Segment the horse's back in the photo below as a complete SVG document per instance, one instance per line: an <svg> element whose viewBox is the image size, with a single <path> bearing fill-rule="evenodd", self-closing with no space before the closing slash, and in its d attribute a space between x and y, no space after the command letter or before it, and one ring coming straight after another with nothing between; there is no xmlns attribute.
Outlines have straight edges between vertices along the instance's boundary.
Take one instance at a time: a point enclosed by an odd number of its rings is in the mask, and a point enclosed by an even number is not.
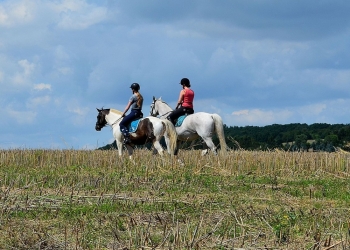
<svg viewBox="0 0 350 250"><path fill-rule="evenodd" d="M191 126L195 125L200 126L211 126L215 123L214 122L213 114L208 113L204 112L198 112L193 114L187 115L182 124L184 126Z"/></svg>

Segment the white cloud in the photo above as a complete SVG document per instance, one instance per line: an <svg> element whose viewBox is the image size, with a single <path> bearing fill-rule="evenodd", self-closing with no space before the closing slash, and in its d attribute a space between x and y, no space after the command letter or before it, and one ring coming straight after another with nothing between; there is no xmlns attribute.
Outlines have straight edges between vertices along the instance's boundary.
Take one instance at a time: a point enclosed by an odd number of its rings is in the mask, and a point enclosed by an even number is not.
<svg viewBox="0 0 350 250"><path fill-rule="evenodd" d="M279 110L275 111L271 110L251 109L252 110L246 109L242 110L240 110L232 112L233 120L233 124L239 124L244 126L247 125L267 125L276 123L280 123L288 120L293 114L294 113L288 110Z"/></svg>
<svg viewBox="0 0 350 250"><path fill-rule="evenodd" d="M19 64L22 68L23 69L22 72L15 73L15 74L12 78L13 84L16 85L28 85L30 81L30 77L35 68L35 66L33 63L29 63L28 60L25 59L23 60L18 61L18 66Z"/></svg>
<svg viewBox="0 0 350 250"><path fill-rule="evenodd" d="M76 108L71 108L67 109L70 110L68 111L75 114L79 116L83 116L87 114L88 110L87 108L75 107Z"/></svg>
<svg viewBox="0 0 350 250"><path fill-rule="evenodd" d="M23 71L24 75L25 76L29 76L33 71L35 67L36 66L32 63L29 63L28 60L24 59L25 60L21 60L17 63L23 68L24 72Z"/></svg>
<svg viewBox="0 0 350 250"><path fill-rule="evenodd" d="M89 109L88 108L84 108L77 106L79 105L75 105L71 107L68 107L68 111L73 115L71 118L72 121L75 126L80 126L85 124L86 123L86 119L85 118L89 111Z"/></svg>
<svg viewBox="0 0 350 250"><path fill-rule="evenodd" d="M82 30L87 28L92 25L102 22L107 19L107 7L99 7L95 5L91 5L81 0L74 0L76 1L69 0L65 0L60 3L53 6L56 11L60 13L61 18L57 25L59 28L69 30Z"/></svg>
<svg viewBox="0 0 350 250"><path fill-rule="evenodd" d="M306 117L307 116L315 116L319 115L327 109L327 105L323 103L315 103L317 104L313 104L304 106L298 110L299 111L297 112Z"/></svg>
<svg viewBox="0 0 350 250"><path fill-rule="evenodd" d="M51 85L49 84L42 83L38 84L35 84L34 86L34 90L40 90L38 91L43 90L51 90Z"/></svg>
<svg viewBox="0 0 350 250"><path fill-rule="evenodd" d="M35 2L33 1L28 1L25 0L16 2L10 1L6 1L0 4L0 26L5 26L9 27L14 26L20 24L26 24L33 20L35 15Z"/></svg>
<svg viewBox="0 0 350 250"><path fill-rule="evenodd" d="M68 67L59 67L61 68L57 68L58 72L62 74L63 75L71 75L74 71L72 68Z"/></svg>
<svg viewBox="0 0 350 250"><path fill-rule="evenodd" d="M10 118L11 118L16 122L20 124L28 124L33 123L35 118L36 118L36 112L32 111L20 111L9 109L7 112Z"/></svg>
<svg viewBox="0 0 350 250"><path fill-rule="evenodd" d="M27 106L32 108L36 108L35 107L44 105L48 104L51 100L50 96L45 95L47 96L38 97L30 99L27 102Z"/></svg>

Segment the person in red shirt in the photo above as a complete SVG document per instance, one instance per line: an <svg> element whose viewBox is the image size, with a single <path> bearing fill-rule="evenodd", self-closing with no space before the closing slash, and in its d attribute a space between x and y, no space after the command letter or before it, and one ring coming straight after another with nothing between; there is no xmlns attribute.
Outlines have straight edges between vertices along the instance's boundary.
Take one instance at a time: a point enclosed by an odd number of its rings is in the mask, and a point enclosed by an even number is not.
<svg viewBox="0 0 350 250"><path fill-rule="evenodd" d="M173 111L167 116L167 119L171 121L174 125L176 122L177 118L183 115L188 114L192 114L194 113L193 104L194 96L194 92L191 88L190 81L188 78L185 78L181 79L180 84L181 84L183 89L180 91L179 98L177 104L177 105Z"/></svg>

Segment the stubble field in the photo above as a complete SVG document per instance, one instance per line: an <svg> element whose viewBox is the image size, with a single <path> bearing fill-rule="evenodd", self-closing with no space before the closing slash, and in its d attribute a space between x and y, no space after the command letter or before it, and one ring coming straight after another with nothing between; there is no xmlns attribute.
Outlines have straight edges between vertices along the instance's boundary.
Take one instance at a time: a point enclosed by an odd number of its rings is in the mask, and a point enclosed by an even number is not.
<svg viewBox="0 0 350 250"><path fill-rule="evenodd" d="M324 153L269 151L230 151L225 154L201 156L199 151L181 150L179 156L183 164L168 156L163 157L155 156L148 150L136 150L133 163L126 157L118 158L115 151L43 150L15 149L0 151L0 249L313 249L350 249L350 154L346 152Z"/></svg>

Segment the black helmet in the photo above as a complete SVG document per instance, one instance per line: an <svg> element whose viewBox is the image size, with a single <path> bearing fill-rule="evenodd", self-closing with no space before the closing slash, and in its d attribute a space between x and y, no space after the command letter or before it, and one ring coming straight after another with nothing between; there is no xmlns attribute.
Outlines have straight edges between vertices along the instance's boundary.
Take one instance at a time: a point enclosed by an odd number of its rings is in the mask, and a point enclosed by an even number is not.
<svg viewBox="0 0 350 250"><path fill-rule="evenodd" d="M132 89L138 91L140 89L140 85L137 83L132 83L130 87Z"/></svg>
<svg viewBox="0 0 350 250"><path fill-rule="evenodd" d="M182 78L180 82L181 85L185 85L186 87L190 87L190 85L191 87L190 82L188 78Z"/></svg>

